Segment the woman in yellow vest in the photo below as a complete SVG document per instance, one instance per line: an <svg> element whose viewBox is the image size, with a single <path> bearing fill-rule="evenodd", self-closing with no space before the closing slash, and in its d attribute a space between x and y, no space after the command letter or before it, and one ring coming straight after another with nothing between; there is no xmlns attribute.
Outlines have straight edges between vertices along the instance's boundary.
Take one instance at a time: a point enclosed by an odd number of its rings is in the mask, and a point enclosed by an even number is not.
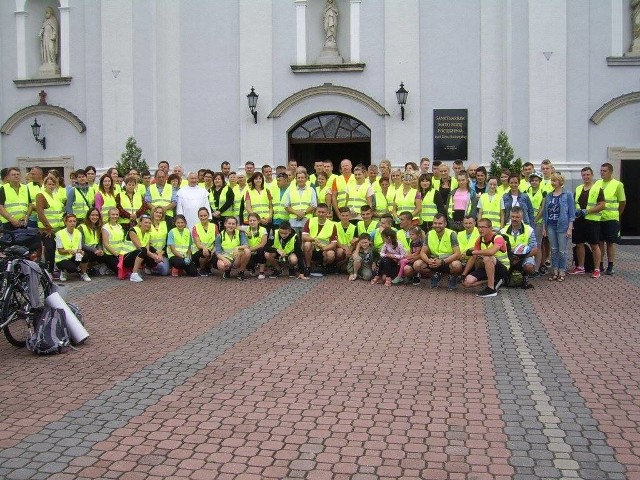
<svg viewBox="0 0 640 480"><path fill-rule="evenodd" d="M416 189L411 186L414 177L412 173L408 172L402 175L402 187L396 191L394 199L393 210L393 216L397 223L399 223L399 214L405 211L411 212L413 218L416 219L420 215L422 208L422 201L420 193Z"/></svg>
<svg viewBox="0 0 640 480"><path fill-rule="evenodd" d="M247 267L250 271L255 270L256 266L258 267L258 279L261 280L265 278L265 267L266 261L264 248L265 248L268 239L267 230L264 226L260 225L260 217L255 212L248 215L248 226L245 232L250 253L250 260Z"/></svg>
<svg viewBox="0 0 640 480"><path fill-rule="evenodd" d="M212 215L212 220L216 225L219 232L223 228L225 219L230 216L232 216L234 201L234 194L233 189L225 185L224 177L222 173L219 172L214 174L213 179L213 186L210 190L209 195L209 199Z"/></svg>
<svg viewBox="0 0 640 480"><path fill-rule="evenodd" d="M137 190L137 179L133 176L129 176L125 178L125 191L116 195L116 204L120 214L120 223L126 228L130 228L136 225L139 217L149 210L149 205L144 202L144 198L142 196Z"/></svg>
<svg viewBox="0 0 640 480"><path fill-rule="evenodd" d="M475 218L477 206L477 199L475 191L470 188L469 178L467 172L463 170L457 174L457 178L458 186L454 188L449 195L447 213L449 229L458 232L464 230L463 219L467 214Z"/></svg>
<svg viewBox="0 0 640 480"><path fill-rule="evenodd" d="M115 195L119 194L122 190L121 185L120 186L121 179L119 176L117 169L114 167L110 167L105 174L106 175L110 177L112 181L112 186L114 195Z"/></svg>
<svg viewBox="0 0 640 480"><path fill-rule="evenodd" d="M224 229L220 232L216 238L216 245L217 265L219 270L223 271L223 278L227 279L231 278L231 269L238 269L238 280L245 280L244 272L251 256L247 242L246 235L241 231L237 229L237 220L233 217L228 217L225 222Z"/></svg>
<svg viewBox="0 0 640 480"><path fill-rule="evenodd" d="M157 264L162 262L162 257L151 244L151 227L152 221L149 215L143 214L140 218L137 226L133 227L128 233L128 239L135 249L124 255L123 262L123 267L132 267L132 272L130 277L130 281L135 282L142 282L143 280L139 272L143 265L148 269L154 269Z"/></svg>
<svg viewBox="0 0 640 480"><path fill-rule="evenodd" d="M172 268L171 275L177 277L180 271L184 271L190 276L195 277L198 273L196 265L192 260L192 255L194 246L192 237L187 225L185 217L181 214L175 215L175 227L170 230L168 234L167 241L169 263Z"/></svg>
<svg viewBox="0 0 640 480"><path fill-rule="evenodd" d="M402 173L400 169L394 169L391 173L390 178L391 182L387 191L387 196L386 196L390 213L391 211L392 213L396 192L401 189L403 185L402 180Z"/></svg>
<svg viewBox="0 0 640 480"><path fill-rule="evenodd" d="M102 224L101 215L97 208L92 208L87 213L84 222L77 226L82 236L82 245L90 268L98 264L103 268L107 268L104 264L104 252L101 243L101 232Z"/></svg>
<svg viewBox="0 0 640 480"><path fill-rule="evenodd" d="M209 221L209 212L205 207L201 207L198 211L199 223L194 226L191 233L196 250L192 257L193 262L198 266L200 272L200 276L207 277L211 272L211 268L215 259L215 241L218 231L216 224Z"/></svg>
<svg viewBox="0 0 640 480"><path fill-rule="evenodd" d="M433 218L437 213L445 214L446 210L440 193L433 184L433 175L429 173L420 174L419 181L419 189L422 199L422 203L420 216L421 227L426 234L431 229Z"/></svg>
<svg viewBox="0 0 640 480"><path fill-rule="evenodd" d="M54 193L58 187L58 179L53 175L47 175L44 180L43 189L36 196L35 200L38 219L38 227L42 237L42 241L44 249L44 257L47 263L47 267L51 273L54 268L56 248L55 233L64 227L63 217L64 213L64 205Z"/></svg>
<svg viewBox="0 0 640 480"><path fill-rule="evenodd" d="M501 228L501 210L504 208L502 200L502 196L497 193L498 180L494 177L490 177L487 183L488 191L482 194L481 195L477 205L478 215L478 220L485 218L491 221L492 225L497 229Z"/></svg>
<svg viewBox="0 0 640 480"><path fill-rule="evenodd" d="M164 277L170 273L170 267L166 252L166 244L168 232L167 224L165 218L165 212L163 206L156 206L153 211L150 230L151 238L150 243L155 249L157 254L162 257L162 261L157 264L154 272Z"/></svg>
<svg viewBox="0 0 640 480"><path fill-rule="evenodd" d="M103 223L108 223L108 213L110 209L116 207L116 195L111 177L105 174L106 175L101 176L95 196L95 206L101 214Z"/></svg>
<svg viewBox="0 0 640 480"><path fill-rule="evenodd" d="M333 193L331 187L328 183L328 176L326 172L318 172L316 176L316 180L317 184L315 188L316 190L317 199L318 203L325 203L328 205L332 205L332 197Z"/></svg>
<svg viewBox="0 0 640 480"><path fill-rule="evenodd" d="M247 190L245 194L245 203L244 214L247 221L250 214L254 213L258 215L259 223L264 227L269 228L273 217L273 205L271 193L269 189L264 188L264 175L260 172L255 172L249 180Z"/></svg>
<svg viewBox="0 0 640 480"><path fill-rule="evenodd" d="M373 207L374 211L373 216L378 219L383 215L390 212L391 208L391 204L388 199L389 195L390 181L389 177L381 177L378 182L378 190L374 190Z"/></svg>
<svg viewBox="0 0 640 480"><path fill-rule="evenodd" d="M77 219L74 214L67 214L64 219L64 228L55 233L56 246L55 261L57 267L60 271L60 281L67 281L67 273L78 273L78 266L81 280L88 282L91 281L87 273L88 264L88 260L82 249L82 236L79 230L76 229Z"/></svg>
<svg viewBox="0 0 640 480"><path fill-rule="evenodd" d="M102 243L104 254L104 263L113 273L118 273L118 267L121 256L134 249L130 242L125 242L125 232L122 226L119 222L120 215L118 209L114 207L109 210L108 214L109 222L103 225L101 233L102 237Z"/></svg>

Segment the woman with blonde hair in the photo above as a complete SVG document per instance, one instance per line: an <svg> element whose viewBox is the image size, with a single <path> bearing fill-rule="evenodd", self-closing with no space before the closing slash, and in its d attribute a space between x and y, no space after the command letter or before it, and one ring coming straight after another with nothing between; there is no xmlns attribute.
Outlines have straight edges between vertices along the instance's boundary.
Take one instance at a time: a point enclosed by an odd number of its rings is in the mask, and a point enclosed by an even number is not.
<svg viewBox="0 0 640 480"><path fill-rule="evenodd" d="M43 239L44 257L50 272L53 272L55 262L56 246L55 234L64 227L63 217L64 213L64 204L56 194L56 189L58 189L58 180L56 176L49 174L45 178L43 184L43 189L36 196L36 210L38 218L38 227Z"/></svg>
<svg viewBox="0 0 640 480"><path fill-rule="evenodd" d="M557 172L551 174L550 180L553 191L545 197L543 212L543 236L548 237L551 247L551 265L553 272L549 279L551 281L564 282L567 265L567 253L568 241L571 237L575 215L575 204L572 192L564 191L563 186L565 182L564 176Z"/></svg>

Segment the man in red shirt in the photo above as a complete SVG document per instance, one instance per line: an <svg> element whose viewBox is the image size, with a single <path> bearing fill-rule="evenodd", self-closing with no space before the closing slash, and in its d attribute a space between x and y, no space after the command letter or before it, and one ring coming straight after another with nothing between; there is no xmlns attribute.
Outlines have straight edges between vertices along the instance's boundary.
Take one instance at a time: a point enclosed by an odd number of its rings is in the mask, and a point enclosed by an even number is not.
<svg viewBox="0 0 640 480"><path fill-rule="evenodd" d="M507 243L501 234L492 232L492 224L490 220L483 218L478 221L477 227L480 232L480 237L477 241L472 252L473 258L467 263L463 272L464 279L463 284L466 288L482 284L486 281L487 285L477 296L482 297L492 297L497 295L497 290L508 277L509 259L507 249Z"/></svg>

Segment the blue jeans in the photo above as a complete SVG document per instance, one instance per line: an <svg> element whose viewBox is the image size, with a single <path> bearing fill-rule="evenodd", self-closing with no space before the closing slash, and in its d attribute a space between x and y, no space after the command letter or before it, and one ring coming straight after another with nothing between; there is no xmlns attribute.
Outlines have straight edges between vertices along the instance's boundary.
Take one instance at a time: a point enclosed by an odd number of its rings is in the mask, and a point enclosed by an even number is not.
<svg viewBox="0 0 640 480"><path fill-rule="evenodd" d="M568 238L566 234L566 230L558 231L555 226L548 225L546 229L551 248L551 261L553 269L561 272L565 272L567 267L567 258Z"/></svg>

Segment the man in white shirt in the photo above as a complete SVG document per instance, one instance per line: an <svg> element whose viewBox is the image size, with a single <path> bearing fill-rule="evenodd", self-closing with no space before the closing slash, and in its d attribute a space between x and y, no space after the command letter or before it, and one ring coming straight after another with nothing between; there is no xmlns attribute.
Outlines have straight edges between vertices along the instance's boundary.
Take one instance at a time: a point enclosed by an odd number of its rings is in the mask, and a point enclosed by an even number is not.
<svg viewBox="0 0 640 480"><path fill-rule="evenodd" d="M210 217L211 213L208 197L208 192L203 188L198 186L198 175L194 172L190 172L188 176L188 185L179 189L177 196L177 200L176 213L184 215L189 229L193 228L199 221L198 214L198 210L203 207L209 212Z"/></svg>

